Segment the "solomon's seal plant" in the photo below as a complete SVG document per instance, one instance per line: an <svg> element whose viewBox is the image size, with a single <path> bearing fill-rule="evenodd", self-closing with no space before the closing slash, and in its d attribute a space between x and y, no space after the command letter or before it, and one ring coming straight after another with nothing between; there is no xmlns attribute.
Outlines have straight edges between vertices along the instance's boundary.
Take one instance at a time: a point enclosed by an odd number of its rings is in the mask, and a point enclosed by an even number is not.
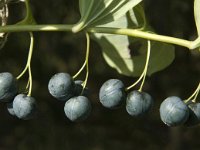
<svg viewBox="0 0 200 150"><path fill-rule="evenodd" d="M34 32L70 32L75 34L79 32L85 33L87 43L86 49L85 60L79 70L72 76L67 71L62 73L55 73L49 81L48 88L50 94L57 99L65 102L64 108L64 112L71 121L80 121L86 119L89 115L91 111L91 103L89 99L89 94L87 85L89 77L90 42L91 38L97 42L101 46L103 56L108 65L116 70L122 75L134 77L139 77L136 81L127 86L119 79L108 79L101 87L99 93L99 100L102 105L107 108L116 108L125 103L128 114L135 117L144 115L150 111L153 105L153 99L149 93L143 90L146 77L164 69L171 64L175 57L175 50L174 45L185 47L191 51L196 50L200 53L200 0L194 0L194 16L197 32L197 36L195 40L191 41L174 37L156 34L148 24L142 4L142 0L79 0L80 20L74 24L37 24L31 9L30 0L0 0L0 48L2 48L8 39L7 36L13 32L25 32L29 34L30 38L30 44L28 57L24 70L16 77L10 73L5 72L0 74L0 102L6 103L8 111L10 114L24 120L33 118L36 111L36 100L32 96L32 88L33 84L31 66L32 55L34 48ZM200 82L190 97L184 100L176 96L170 96L163 101L160 107L160 116L162 121L169 126L175 126L182 125L191 126L199 124L200 107L198 102L196 102L200 89ZM15 24L8 25L7 21L9 18L9 4L23 3L26 10L26 14L23 20ZM28 75L27 86L24 91L18 91L17 82L27 73ZM141 45L138 49L138 54L131 53L128 45L138 43ZM77 78L85 71L85 78L81 79ZM139 89L134 88L139 84Z"/></svg>

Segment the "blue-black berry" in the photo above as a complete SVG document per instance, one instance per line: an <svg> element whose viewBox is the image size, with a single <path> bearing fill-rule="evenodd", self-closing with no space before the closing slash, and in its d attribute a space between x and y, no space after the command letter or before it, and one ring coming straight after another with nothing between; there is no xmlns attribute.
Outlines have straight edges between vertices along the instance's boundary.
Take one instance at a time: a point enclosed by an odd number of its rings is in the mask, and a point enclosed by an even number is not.
<svg viewBox="0 0 200 150"><path fill-rule="evenodd" d="M117 79L111 79L107 81L101 86L99 94L99 98L101 103L104 107L111 108L116 108L121 105L123 101L125 101L126 98L125 87L122 81Z"/></svg>
<svg viewBox="0 0 200 150"><path fill-rule="evenodd" d="M12 74L8 72L3 72L5 73L0 73L0 102L8 102L12 100L17 93L18 90L16 80Z"/></svg>
<svg viewBox="0 0 200 150"><path fill-rule="evenodd" d="M178 97L174 96L172 96L167 98L162 102L162 103L160 107L160 116L162 121L169 126L176 126L184 124L187 120L189 116L189 109L187 105Z"/></svg>
<svg viewBox="0 0 200 150"><path fill-rule="evenodd" d="M126 109L129 115L130 114L132 116L140 116L145 114L152 108L153 104L153 100L151 96L147 93L145 92L133 91L129 93L127 97L126 104Z"/></svg>
<svg viewBox="0 0 200 150"><path fill-rule="evenodd" d="M189 127L192 126L198 125L200 122L200 103L190 103L189 105L188 103L189 111L189 117L185 124L185 125Z"/></svg>
<svg viewBox="0 0 200 150"><path fill-rule="evenodd" d="M8 104L7 102L7 109L10 115L15 116L15 113L13 107L13 102L9 102Z"/></svg>
<svg viewBox="0 0 200 150"><path fill-rule="evenodd" d="M65 114L69 120L70 119L72 121L80 121L85 120L90 114L91 110L92 106L91 108L91 103L88 99L87 97L83 96L79 96L71 98L65 103L64 110Z"/></svg>
<svg viewBox="0 0 200 150"><path fill-rule="evenodd" d="M15 114L18 118L26 120L34 118L36 114L37 110L36 104L36 100L32 97L28 96L24 94L20 94L18 95L14 98L13 105L13 109Z"/></svg>
<svg viewBox="0 0 200 150"><path fill-rule="evenodd" d="M66 73L58 73L54 75L50 80L48 86L49 91L52 96L59 100L66 101L71 98L74 94L74 90L75 86L74 82L70 75Z"/></svg>

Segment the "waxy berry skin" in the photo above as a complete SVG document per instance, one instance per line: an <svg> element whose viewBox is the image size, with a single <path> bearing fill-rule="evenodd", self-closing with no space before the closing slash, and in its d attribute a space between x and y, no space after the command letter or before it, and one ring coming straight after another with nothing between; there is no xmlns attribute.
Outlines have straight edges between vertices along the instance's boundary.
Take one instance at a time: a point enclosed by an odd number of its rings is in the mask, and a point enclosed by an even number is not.
<svg viewBox="0 0 200 150"><path fill-rule="evenodd" d="M66 73L58 73L54 75L50 80L48 86L49 91L51 95L57 99L62 101L66 101L71 98L74 94L75 83L74 82L70 75Z"/></svg>
<svg viewBox="0 0 200 150"><path fill-rule="evenodd" d="M15 116L16 116L13 108L13 102L9 102L8 104L7 102L7 109L10 115Z"/></svg>
<svg viewBox="0 0 200 150"><path fill-rule="evenodd" d="M195 103L191 102L193 103L188 104L189 110L189 117L185 124L186 126L191 127L199 124L200 122L200 103Z"/></svg>
<svg viewBox="0 0 200 150"><path fill-rule="evenodd" d="M8 102L12 100L13 100L14 96L17 94L18 90L18 89L15 77L10 73L8 72L3 72L5 73L0 73L0 102Z"/></svg>
<svg viewBox="0 0 200 150"><path fill-rule="evenodd" d="M160 116L162 121L169 126L176 126L184 124L187 120L189 116L189 110L188 106L178 97L176 96L172 96L167 98L161 103L160 110Z"/></svg>
<svg viewBox="0 0 200 150"><path fill-rule="evenodd" d="M145 92L133 91L129 93L127 97L126 104L126 109L129 115L130 114L131 116L135 116L135 117L144 115L145 114L148 112L149 112L153 105L153 100L151 96L147 93Z"/></svg>
<svg viewBox="0 0 200 150"><path fill-rule="evenodd" d="M13 109L16 116L20 119L28 120L34 118L36 114L37 110L36 104L36 100L32 97L28 96L24 94L20 94L18 95L14 98L13 105Z"/></svg>
<svg viewBox="0 0 200 150"><path fill-rule="evenodd" d="M125 87L122 81L121 81L117 79L110 79L107 81L101 86L99 94L99 98L102 105L107 108L115 108L119 107L126 98Z"/></svg>
<svg viewBox="0 0 200 150"><path fill-rule="evenodd" d="M65 114L69 120L70 119L72 121L82 121L84 120L90 115L91 111L92 108L91 103L88 99L87 97L83 96L76 96L78 97L73 97L68 100L65 104L64 109Z"/></svg>

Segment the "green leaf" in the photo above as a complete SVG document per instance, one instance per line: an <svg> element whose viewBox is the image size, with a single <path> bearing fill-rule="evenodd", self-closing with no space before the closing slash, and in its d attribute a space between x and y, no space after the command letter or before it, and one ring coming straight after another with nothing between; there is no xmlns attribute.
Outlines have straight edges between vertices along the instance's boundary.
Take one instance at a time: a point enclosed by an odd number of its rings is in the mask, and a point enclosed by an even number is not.
<svg viewBox="0 0 200 150"><path fill-rule="evenodd" d="M197 28L198 34L200 37L200 0L195 0L194 3L194 15Z"/></svg>
<svg viewBox="0 0 200 150"><path fill-rule="evenodd" d="M154 73L164 69L172 63L175 57L174 48L174 46L167 44L153 41L152 43L151 41L151 53L148 68L147 74L150 75L151 75ZM147 42L143 40L139 40L138 42L143 44L139 50L139 52L140 52L138 56L134 56L132 57L134 64L134 71L133 76L139 76L142 72L143 71L146 59L147 47Z"/></svg>
<svg viewBox="0 0 200 150"><path fill-rule="evenodd" d="M79 0L79 7L81 15L81 19L80 20L73 28L73 32L77 32L81 30L86 27L90 26L99 26L97 25L108 23L118 19L128 12L131 9L142 1L143 0Z"/></svg>
<svg viewBox="0 0 200 150"><path fill-rule="evenodd" d="M93 38L99 43L102 48L103 55L106 61L110 66L114 68L120 73L124 75L131 76L139 76L143 71L146 59L147 41L143 39L133 38L127 36L121 35L104 34L100 33L95 33ZM171 64L175 56L174 51L174 46L157 42L152 42L151 54L148 71L147 75L150 75L161 70L165 68L170 64ZM138 6L131 10L125 15L117 20L107 24L101 25L101 27L107 27L126 28L130 28L130 27L134 28L139 27L143 29L151 29L146 23L145 18L142 7L138 5Z"/></svg>

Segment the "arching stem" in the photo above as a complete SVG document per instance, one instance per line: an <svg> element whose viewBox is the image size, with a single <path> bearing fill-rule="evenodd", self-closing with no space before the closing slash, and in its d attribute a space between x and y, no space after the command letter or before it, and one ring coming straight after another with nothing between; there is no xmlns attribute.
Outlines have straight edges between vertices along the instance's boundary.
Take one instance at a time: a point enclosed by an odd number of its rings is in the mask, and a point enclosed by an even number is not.
<svg viewBox="0 0 200 150"><path fill-rule="evenodd" d="M144 71L143 79L139 89L140 93L141 92L146 78L148 67L150 57L151 47L151 43L148 39L148 43L147 54L146 61Z"/></svg>
<svg viewBox="0 0 200 150"><path fill-rule="evenodd" d="M193 93L188 99L184 100L185 103L190 102L188 101L192 100L195 102L196 102L196 99L199 93L200 89L200 83L199 83L196 89ZM193 98L194 98L195 99L193 99Z"/></svg>
<svg viewBox="0 0 200 150"><path fill-rule="evenodd" d="M82 93L85 88L86 87L89 75L89 61L88 63L89 58L90 46L90 37L88 33L86 33L87 44L86 53L86 75L85 79L83 83L83 88Z"/></svg>
<svg viewBox="0 0 200 150"><path fill-rule="evenodd" d="M30 44L28 57L26 65L24 69L16 78L18 81L22 76L23 78L23 76L26 72L28 70L29 77L28 82L26 88L26 89L29 88L29 91L27 95L30 96L31 96L32 88L32 80L31 65L31 60L33 51L34 41L34 37L32 32L29 32L30 36Z"/></svg>
<svg viewBox="0 0 200 150"><path fill-rule="evenodd" d="M142 90L145 80L148 68L149 61L150 57L151 47L151 42L149 39L147 42L147 53L145 65L144 69L138 80L130 86L126 88L126 92L127 91L133 88L134 87L142 80L142 82L140 86L139 91L143 91Z"/></svg>

